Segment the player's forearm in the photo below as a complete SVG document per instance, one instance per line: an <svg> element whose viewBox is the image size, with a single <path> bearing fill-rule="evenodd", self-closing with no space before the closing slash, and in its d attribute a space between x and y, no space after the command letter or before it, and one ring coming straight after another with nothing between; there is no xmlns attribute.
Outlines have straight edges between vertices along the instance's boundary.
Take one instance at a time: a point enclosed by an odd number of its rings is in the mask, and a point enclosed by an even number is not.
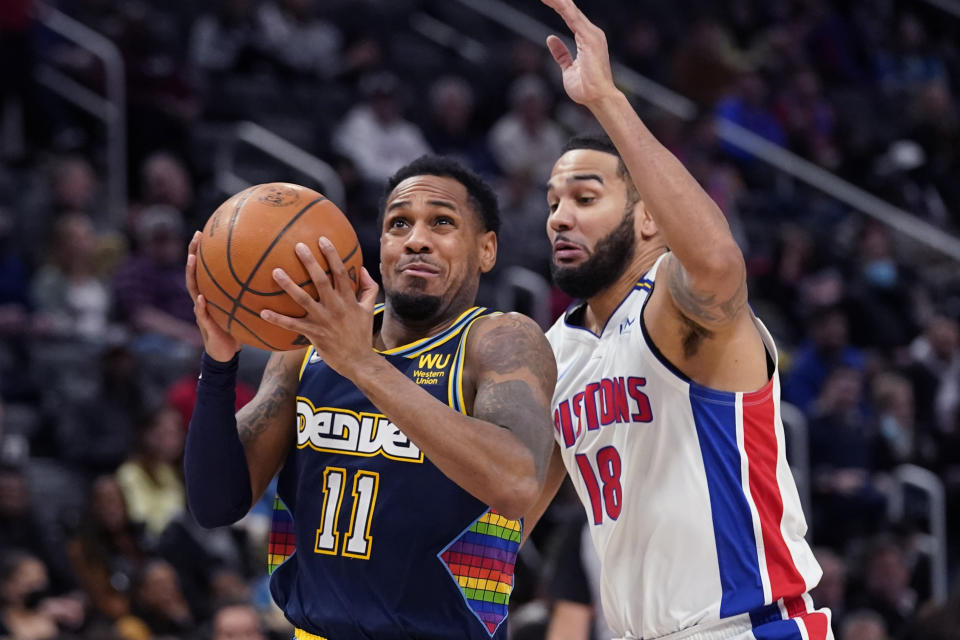
<svg viewBox="0 0 960 640"><path fill-rule="evenodd" d="M216 362L204 354L197 390L197 398L187 435L184 456L184 477L189 507L198 523L209 528L231 524L244 516L250 508L252 501L250 478L245 452L237 432L234 412L237 363L238 356L226 363Z"/></svg>
<svg viewBox="0 0 960 640"><path fill-rule="evenodd" d="M545 480L541 493L536 502L525 515L522 542L525 542L555 497L567 473L558 445L554 444L553 449L547 468Z"/></svg>
<svg viewBox="0 0 960 640"><path fill-rule="evenodd" d="M634 110L625 95L619 91L591 105L590 109L616 146L648 210L662 233L669 247L691 276L696 277L737 269L742 257L723 214L719 208L672 152L662 145L648 129Z"/></svg>
<svg viewBox="0 0 960 640"><path fill-rule="evenodd" d="M541 486L533 456L523 442L508 429L458 412L435 398L380 357L363 368L363 373L352 377L353 381L374 405L392 422L448 477L468 492L506 517L517 518L523 515L539 496Z"/></svg>

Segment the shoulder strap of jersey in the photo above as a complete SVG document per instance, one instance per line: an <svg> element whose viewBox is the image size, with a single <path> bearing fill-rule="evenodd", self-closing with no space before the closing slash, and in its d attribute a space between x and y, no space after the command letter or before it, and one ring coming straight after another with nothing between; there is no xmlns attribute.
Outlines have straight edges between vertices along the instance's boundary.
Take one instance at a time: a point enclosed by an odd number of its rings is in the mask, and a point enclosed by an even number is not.
<svg viewBox="0 0 960 640"><path fill-rule="evenodd" d="M466 410L463 398L463 378L462 374L465 357L465 349L470 329L478 318L502 314L498 311L489 311L485 308L479 308L480 312L471 319L464 328L460 335L460 339L448 378L448 404L457 411L465 414Z"/></svg>

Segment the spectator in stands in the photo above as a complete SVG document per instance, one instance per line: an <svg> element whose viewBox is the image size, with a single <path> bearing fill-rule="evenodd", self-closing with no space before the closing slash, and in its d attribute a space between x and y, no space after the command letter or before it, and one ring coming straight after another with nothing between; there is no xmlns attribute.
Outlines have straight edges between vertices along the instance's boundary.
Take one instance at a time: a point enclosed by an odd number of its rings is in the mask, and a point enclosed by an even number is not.
<svg viewBox="0 0 960 640"><path fill-rule="evenodd" d="M147 560L146 545L142 527L129 519L123 493L113 476L101 476L94 481L91 487L89 505L82 524L67 543L68 552L77 581L89 598L95 616L112 623L130 615L131 607L131 589L135 576Z"/></svg>
<svg viewBox="0 0 960 640"><path fill-rule="evenodd" d="M311 78L330 79L340 72L344 64L341 58L341 50L343 46L343 37L338 28L317 16L315 0L276 0L262 4L258 11L259 22L262 26L268 50L283 70Z"/></svg>
<svg viewBox="0 0 960 640"><path fill-rule="evenodd" d="M167 205L182 213L187 220L196 222L199 227L206 221L196 219L198 215L194 210L194 190L189 172L184 162L174 154L166 151L157 151L148 156L142 164L140 172L140 202L132 208L128 222L129 228L136 228L139 216L144 210L152 205Z"/></svg>
<svg viewBox="0 0 960 640"><path fill-rule="evenodd" d="M99 186L97 176L91 164L86 158L76 155L67 155L56 159L52 166L52 178L53 212L56 215L66 212L79 212L93 214L98 210L97 201Z"/></svg>
<svg viewBox="0 0 960 640"><path fill-rule="evenodd" d="M68 630L80 628L84 621L84 609L79 599L74 597L52 597L46 567L38 558L25 551L13 549L4 549L0 561L0 637L8 637L14 640L50 640L62 638L61 627Z"/></svg>
<svg viewBox="0 0 960 640"><path fill-rule="evenodd" d="M774 104L774 111L787 136L788 146L796 153L830 170L836 170L840 163L839 152L834 137L836 117L833 109L823 94L819 77L813 69L805 68L798 71L792 76L786 89L780 93Z"/></svg>
<svg viewBox="0 0 960 640"><path fill-rule="evenodd" d="M239 602L223 605L214 615L212 625L213 629L212 640L266 640L261 619L255 608L246 603Z"/></svg>
<svg viewBox="0 0 960 640"><path fill-rule="evenodd" d="M744 128L779 146L785 146L787 142L786 135L781 125L774 116L770 102L768 85L757 71L747 71L740 76L733 90L718 102L715 109L715 114ZM748 166L752 166L753 156L748 152L730 144L723 144L725 153Z"/></svg>
<svg viewBox="0 0 960 640"><path fill-rule="evenodd" d="M918 613L917 619L910 631L906 636L907 640L960 640L960 587L957 587L945 603L935 606L927 606Z"/></svg>
<svg viewBox="0 0 960 640"><path fill-rule="evenodd" d="M178 345L194 348L200 345L200 336L193 320L193 305L183 283L182 262L186 246L182 237L183 223L180 212L168 206L156 205L143 211L136 223L137 250L118 269L113 284L114 298L122 319L129 323L138 335L134 348L142 352L168 352L178 349Z"/></svg>
<svg viewBox="0 0 960 640"><path fill-rule="evenodd" d="M61 459L75 469L90 477L113 472L129 456L134 444L137 421L144 412L149 395L138 364L131 350L122 343L104 348L90 377L94 387L89 395L58 398L62 405L56 419L55 431Z"/></svg>
<svg viewBox="0 0 960 640"><path fill-rule="evenodd" d="M365 180L378 188L401 166L431 150L420 128L402 117L403 103L400 80L394 74L387 72L377 72L364 76L359 85L365 100L350 110L337 128L333 140L334 149L353 160Z"/></svg>
<svg viewBox="0 0 960 640"><path fill-rule="evenodd" d="M939 311L929 318L923 332L912 341L909 348L910 363L906 372L913 384L915 395L915 411L918 420L933 425L942 432L946 425L954 424L951 418L960 399L960 322Z"/></svg>
<svg viewBox="0 0 960 640"><path fill-rule="evenodd" d="M891 636L897 639L903 635L912 621L918 601L917 593L911 588L911 575L903 549L890 536L882 535L873 539L866 550L863 568L863 590L851 604L878 612L882 617ZM850 622L851 614L846 622Z"/></svg>
<svg viewBox="0 0 960 640"><path fill-rule="evenodd" d="M858 610L849 615L842 626L839 640L889 640L886 625L882 617L872 610Z"/></svg>
<svg viewBox="0 0 960 640"><path fill-rule="evenodd" d="M873 484L875 439L871 425L864 416L861 402L862 374L858 369L842 366L834 369L824 383L813 409L809 425L814 528L817 543L839 549L850 538L877 530L885 516L885 499Z"/></svg>
<svg viewBox="0 0 960 640"><path fill-rule="evenodd" d="M100 343L107 335L109 314L111 310L110 291L96 272L95 256L97 239L91 220L83 213L68 213L58 219L54 226L50 244L49 261L35 274L31 283L32 296L36 311L54 337L76 339L94 344Z"/></svg>
<svg viewBox="0 0 960 640"><path fill-rule="evenodd" d="M26 479L21 468L0 463L0 549L20 549L39 558L45 558L46 554L43 543L45 539L31 510Z"/></svg>
<svg viewBox="0 0 960 640"><path fill-rule="evenodd" d="M159 537L168 524L185 509L185 496L180 467L185 438L185 432L180 413L172 407L165 405L148 413L141 425L137 447L133 456L121 465L116 472L117 481L123 492L131 520L144 523L149 534L155 538Z"/></svg>
<svg viewBox="0 0 960 640"><path fill-rule="evenodd" d="M657 82L664 83L668 75L667 64L662 51L662 30L652 21L645 17L633 19L628 22L621 35L610 39L622 44L623 48L620 57L621 62L634 71Z"/></svg>
<svg viewBox="0 0 960 640"><path fill-rule="evenodd" d="M470 83L460 76L445 76L438 79L431 85L429 94L432 119L426 133L428 142L436 154L452 156L479 174L490 177L498 171L491 153L473 121L475 95Z"/></svg>
<svg viewBox="0 0 960 640"><path fill-rule="evenodd" d="M497 274L511 266L522 266L549 278L549 265L552 250L550 244L537 235L542 229L544 222L543 204L545 196L543 182L536 182L528 171L517 171L508 174L496 182L495 186L502 213L502 232L498 237L498 261L492 273Z"/></svg>
<svg viewBox="0 0 960 640"><path fill-rule="evenodd" d="M804 331L803 317L801 292L806 281L810 278L816 265L815 245L811 234L801 225L789 221L780 226L770 258L759 257L752 262L753 278L750 289L760 300L772 305L771 312L757 311L765 322L781 326L779 330L772 330L775 335L781 336L790 344L796 344Z"/></svg>
<svg viewBox="0 0 960 640"><path fill-rule="evenodd" d="M903 12L896 23L895 43L878 51L875 58L875 66L877 81L882 90L892 97L899 98L914 91L930 81L947 79L947 69L943 62L930 48L925 27L915 14L908 12Z"/></svg>
<svg viewBox="0 0 960 640"><path fill-rule="evenodd" d="M914 277L896 260L889 229L877 223L867 223L858 235L858 252L854 275L848 291L850 296L852 314L850 335L855 337L854 342L859 345L891 348L904 346L917 334L918 328L914 318Z"/></svg>
<svg viewBox="0 0 960 640"><path fill-rule="evenodd" d="M248 72L266 59L265 50L267 43L263 37L262 27L258 22L253 2L249 0L219 0L216 12L202 15L193 24L190 35L189 54L190 66L204 73L241 73Z"/></svg>
<svg viewBox="0 0 960 640"><path fill-rule="evenodd" d="M960 224L960 187L954 177L960 172L960 154L956 142L960 133L960 106L952 94L946 78L925 83L912 97L909 113L910 128L904 140L917 144L922 152L923 162L914 170L905 175L897 195L910 211L927 219L938 226L957 228Z"/></svg>
<svg viewBox="0 0 960 640"><path fill-rule="evenodd" d="M541 77L532 74L523 76L514 81L509 90L510 110L493 125L488 138L490 148L499 166L506 174L525 173L537 184L546 184L555 160L561 153L566 138L557 124L549 118L553 100L547 85Z"/></svg>
<svg viewBox="0 0 960 640"><path fill-rule="evenodd" d="M847 316L841 304L833 304L814 309L810 314L807 323L808 340L797 349L792 367L788 374L783 389L783 399L796 405L807 414L811 414L815 409L814 402L820 394L823 383L834 369L841 366L860 371L864 368L864 357L860 351L849 344Z"/></svg>
<svg viewBox="0 0 960 640"><path fill-rule="evenodd" d="M891 371L884 371L875 376L872 383L873 403L877 413L878 441L879 448L876 469L888 470L900 464L910 463L931 466L936 462L937 448L930 425L916 421L914 409L913 386L907 378Z"/></svg>
<svg viewBox="0 0 960 640"><path fill-rule="evenodd" d="M134 589L133 610L137 618L143 621L155 637L171 636L175 638L180 637L194 629L194 619L187 602L179 586L176 574L170 564L160 559L153 559L147 563L139 574Z"/></svg>
<svg viewBox="0 0 960 640"><path fill-rule="evenodd" d="M717 21L707 17L700 17L679 41L679 46L674 50L670 63L672 86L703 108L710 108L735 85L738 76L747 65L743 54L735 45L726 29Z"/></svg>

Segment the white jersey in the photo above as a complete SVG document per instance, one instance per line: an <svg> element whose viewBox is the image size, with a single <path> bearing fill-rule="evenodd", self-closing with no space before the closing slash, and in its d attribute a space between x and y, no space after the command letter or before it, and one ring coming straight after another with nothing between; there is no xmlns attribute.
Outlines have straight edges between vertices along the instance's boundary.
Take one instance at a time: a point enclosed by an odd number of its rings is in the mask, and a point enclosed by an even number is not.
<svg viewBox="0 0 960 640"><path fill-rule="evenodd" d="M646 639L712 627L727 622L755 629L748 637L808 640L828 638L829 613L814 611L807 591L818 583L822 573L804 537L806 526L796 488L785 458L783 428L779 413L779 381L776 369L766 386L752 393L721 392L698 385L673 368L650 341L640 314L652 290L658 261L610 317L599 336L562 318L546 334L557 357L558 381L553 401L555 433L568 473L585 508L602 568L602 606L610 626L619 636ZM755 320L767 349L775 363L775 346L766 328Z"/></svg>

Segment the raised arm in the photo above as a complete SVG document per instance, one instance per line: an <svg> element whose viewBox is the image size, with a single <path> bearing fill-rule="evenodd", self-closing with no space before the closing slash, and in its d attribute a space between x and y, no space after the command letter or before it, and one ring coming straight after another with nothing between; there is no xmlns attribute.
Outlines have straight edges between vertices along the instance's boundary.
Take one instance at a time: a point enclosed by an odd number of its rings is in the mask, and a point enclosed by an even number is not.
<svg viewBox="0 0 960 640"><path fill-rule="evenodd" d="M362 271L360 300L356 299L336 250L321 238L320 247L331 269L330 278L308 251L299 251L300 258L318 289L318 300L314 300L283 272L275 273L275 279L307 312L301 320L266 311L261 316L282 327L299 332L309 338L327 364L354 383L447 477L509 519L523 516L540 495L552 437L552 425L549 408L556 377L555 359L546 340L536 323L518 313L479 319L468 335L465 366L466 386L475 390L471 415L465 415L442 403L371 349L372 310L377 288L367 273Z"/></svg>
<svg viewBox="0 0 960 640"><path fill-rule="evenodd" d="M564 86L571 99L589 108L617 147L650 215L663 235L673 255L658 274L658 282L665 278L672 302L683 315L709 331L721 330L733 323L746 308L746 275L743 257L719 208L675 156L653 136L613 80L605 33L587 18L571 0L541 0L559 14L574 34L577 50L575 59L559 37L549 36L547 46L562 71Z"/></svg>
<svg viewBox="0 0 960 640"><path fill-rule="evenodd" d="M250 403L234 414L236 376L240 344L213 321L206 308L206 303L196 286L196 253L200 238L198 233L190 243L186 271L186 284L194 303L195 316L202 335L205 349L197 389L197 399L188 432L184 460L185 481L189 506L200 525L211 527L230 524L243 517L260 497L282 464L295 438L295 413L299 366L305 354L304 350L274 353L268 362L256 395Z"/></svg>

